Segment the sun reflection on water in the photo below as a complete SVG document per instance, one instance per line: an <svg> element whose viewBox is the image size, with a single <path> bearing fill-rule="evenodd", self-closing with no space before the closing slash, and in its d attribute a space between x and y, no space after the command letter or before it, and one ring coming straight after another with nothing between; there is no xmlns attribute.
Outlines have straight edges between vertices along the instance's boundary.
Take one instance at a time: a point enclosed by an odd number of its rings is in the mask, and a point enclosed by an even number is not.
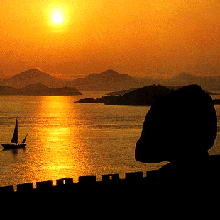
<svg viewBox="0 0 220 220"><path fill-rule="evenodd" d="M39 135L42 148L39 152L40 152L39 158L43 163L41 168L45 175L45 179L48 177L56 179L66 176L72 177L81 175L83 170L88 170L88 164L86 164L86 159L88 156L85 151L80 150L80 146L84 145L79 137L79 131L74 120L75 116L73 115L77 114L78 119L80 112L74 112L70 100L69 102L70 97L42 97L42 104L39 108L39 112L37 112L38 115L45 116L47 115L47 119L43 123ZM42 180L42 173L40 173L41 178Z"/></svg>

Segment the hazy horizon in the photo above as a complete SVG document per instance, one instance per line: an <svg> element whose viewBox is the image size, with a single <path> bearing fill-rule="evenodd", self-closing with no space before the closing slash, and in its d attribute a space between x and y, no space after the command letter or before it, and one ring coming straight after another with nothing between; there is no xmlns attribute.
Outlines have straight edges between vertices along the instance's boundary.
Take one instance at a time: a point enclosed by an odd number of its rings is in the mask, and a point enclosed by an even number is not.
<svg viewBox="0 0 220 220"><path fill-rule="evenodd" d="M144 75L138 74L126 73L120 72L114 69L107 69L103 70L100 72L92 72L87 74L83 74L65 75L48 72L42 69L37 67L32 67L34 68L24 69L23 71L14 73L15 74L9 74L1 75L0 79L2 80L6 80L21 74L27 72L31 71L31 70L35 69L41 72L49 75L58 79L67 80L73 80L81 78L84 78L90 75L96 74L100 75L99 74L105 73L110 70L111 70L120 74L125 74L135 78L148 78L158 80L168 79L172 79L173 77L183 75L185 74L190 76L201 77L220 77L220 75L218 74L193 74L189 72L181 72L174 74L169 74L165 75L159 74L148 74Z"/></svg>
<svg viewBox="0 0 220 220"><path fill-rule="evenodd" d="M120 73L143 77L152 76L167 77L184 72L197 75L219 75L220 63L219 57L220 51L220 13L220 2L216 0L205 1L201 0L153 0L117 0L73 0L58 0L54 1L46 0L13 0L13 4L7 0L2 0L0 11L1 15L0 26L1 33L0 38L0 78L9 77L31 68L37 67L54 76L72 79L85 76L92 73L99 73L109 69L113 69ZM62 17L57 16L54 21L50 21L54 9L59 11Z"/></svg>

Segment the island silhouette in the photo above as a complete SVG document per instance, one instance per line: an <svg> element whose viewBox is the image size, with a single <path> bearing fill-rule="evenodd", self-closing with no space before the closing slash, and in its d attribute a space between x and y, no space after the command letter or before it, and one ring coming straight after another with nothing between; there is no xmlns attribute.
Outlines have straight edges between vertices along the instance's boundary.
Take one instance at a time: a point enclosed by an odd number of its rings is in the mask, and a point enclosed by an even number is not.
<svg viewBox="0 0 220 220"><path fill-rule="evenodd" d="M173 86L153 85L149 85L151 86L146 86L142 88L131 89L127 90L117 91L108 93L100 98L84 98L77 101L74 103L102 103L106 105L123 105L144 106L150 106L160 98L167 95L173 91L175 91L182 87L180 86ZM216 106L220 104L220 100L218 99L214 99L213 102ZM216 94L211 92L207 92L208 94L213 95L218 95Z"/></svg>
<svg viewBox="0 0 220 220"><path fill-rule="evenodd" d="M58 88L50 88L40 83L36 83L38 84L31 84L25 87L21 88L15 88L7 86L0 86L0 96L75 96L82 95L82 93L78 90L75 88L68 87Z"/></svg>

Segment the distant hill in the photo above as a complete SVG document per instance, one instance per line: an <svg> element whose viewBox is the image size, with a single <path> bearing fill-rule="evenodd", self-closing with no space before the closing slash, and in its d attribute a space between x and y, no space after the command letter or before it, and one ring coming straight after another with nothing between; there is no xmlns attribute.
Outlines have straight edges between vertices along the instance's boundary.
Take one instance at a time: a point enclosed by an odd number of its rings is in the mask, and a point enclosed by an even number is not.
<svg viewBox="0 0 220 220"><path fill-rule="evenodd" d="M121 74L113 70L108 70L98 74L91 74L86 77L73 80L70 83L70 85L79 89L80 90L93 90L114 91L118 91L129 90L133 88L141 88L145 86L149 86L154 84L158 84L163 85L168 87L171 86L171 87L176 86L177 88L181 86L193 84L198 84L204 89L209 91L213 91L220 90L220 76L197 76L186 73L181 73L171 78L167 79L156 79L148 77L142 78L132 77L126 74Z"/></svg>
<svg viewBox="0 0 220 220"><path fill-rule="evenodd" d="M111 69L104 72L97 74L91 74L83 78L79 78L71 81L69 85L75 87L80 90L107 91L126 90L132 88L138 88L143 86L143 82L126 74L121 74Z"/></svg>
<svg viewBox="0 0 220 220"><path fill-rule="evenodd" d="M3 96L75 96L82 95L77 89L73 88L66 87L60 88L49 88L46 86L42 84L38 83L39 84L34 84L27 86L23 88L16 88L5 86L0 86L0 95Z"/></svg>
<svg viewBox="0 0 220 220"><path fill-rule="evenodd" d="M67 84L66 80L59 79L52 76L37 69L31 69L16 75L8 79L6 79L1 82L0 83L4 86L8 86L16 88L22 88L29 85L34 84L40 83L50 88L58 88L65 87Z"/></svg>
<svg viewBox="0 0 220 220"><path fill-rule="evenodd" d="M178 75L169 79L161 81L161 84L166 85L175 85L180 86L192 84L197 84L204 88L203 89L211 91L220 90L220 76L196 76L186 73L182 73Z"/></svg>
<svg viewBox="0 0 220 220"><path fill-rule="evenodd" d="M215 91L220 90L220 76L196 76L186 73L182 73L171 78L167 79L154 79L149 77L141 78L133 77L127 74L122 74L110 69L105 71L101 73L91 74L85 77L72 80L59 79L48 74L38 69L30 69L14 76L8 79L0 80L0 85L5 86L17 88L22 88L32 84L36 84L40 83L50 88L54 88L71 87L75 88L81 91L85 90L88 91L118 91L129 90L132 88L141 88L145 86L149 86L154 84L158 84L166 86L182 86L192 84L197 84L203 87L203 89L210 91Z"/></svg>
<svg viewBox="0 0 220 220"><path fill-rule="evenodd" d="M0 85L12 87L17 88L22 88L27 86L31 84L35 84L40 83L50 88L59 88L67 86L68 87L72 87L76 88L80 90L95 91L107 91L126 90L132 88L138 88L142 87L147 84L145 82L149 79L145 79L145 80L132 77L127 74L121 74L113 70L108 70L101 73L91 74L83 78L78 78L73 80L69 80L59 79L48 74L38 69L32 69L25 71L14 76L8 79L0 81ZM149 84L153 83L149 80Z"/></svg>

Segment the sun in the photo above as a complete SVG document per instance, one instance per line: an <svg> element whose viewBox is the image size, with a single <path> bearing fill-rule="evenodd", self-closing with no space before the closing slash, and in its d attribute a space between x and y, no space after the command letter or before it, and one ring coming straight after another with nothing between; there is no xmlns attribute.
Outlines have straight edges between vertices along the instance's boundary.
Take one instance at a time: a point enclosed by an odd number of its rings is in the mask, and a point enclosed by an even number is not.
<svg viewBox="0 0 220 220"><path fill-rule="evenodd" d="M59 33L62 32L67 31L67 29L69 26L71 22L70 9L70 7L65 6L67 5L60 4L62 5L50 5L46 8L45 12L45 16L47 20L47 24L49 27L51 32Z"/></svg>
<svg viewBox="0 0 220 220"><path fill-rule="evenodd" d="M54 25L62 25L64 22L64 12L63 14L62 10L56 9L57 10L53 10L51 14L51 23Z"/></svg>

